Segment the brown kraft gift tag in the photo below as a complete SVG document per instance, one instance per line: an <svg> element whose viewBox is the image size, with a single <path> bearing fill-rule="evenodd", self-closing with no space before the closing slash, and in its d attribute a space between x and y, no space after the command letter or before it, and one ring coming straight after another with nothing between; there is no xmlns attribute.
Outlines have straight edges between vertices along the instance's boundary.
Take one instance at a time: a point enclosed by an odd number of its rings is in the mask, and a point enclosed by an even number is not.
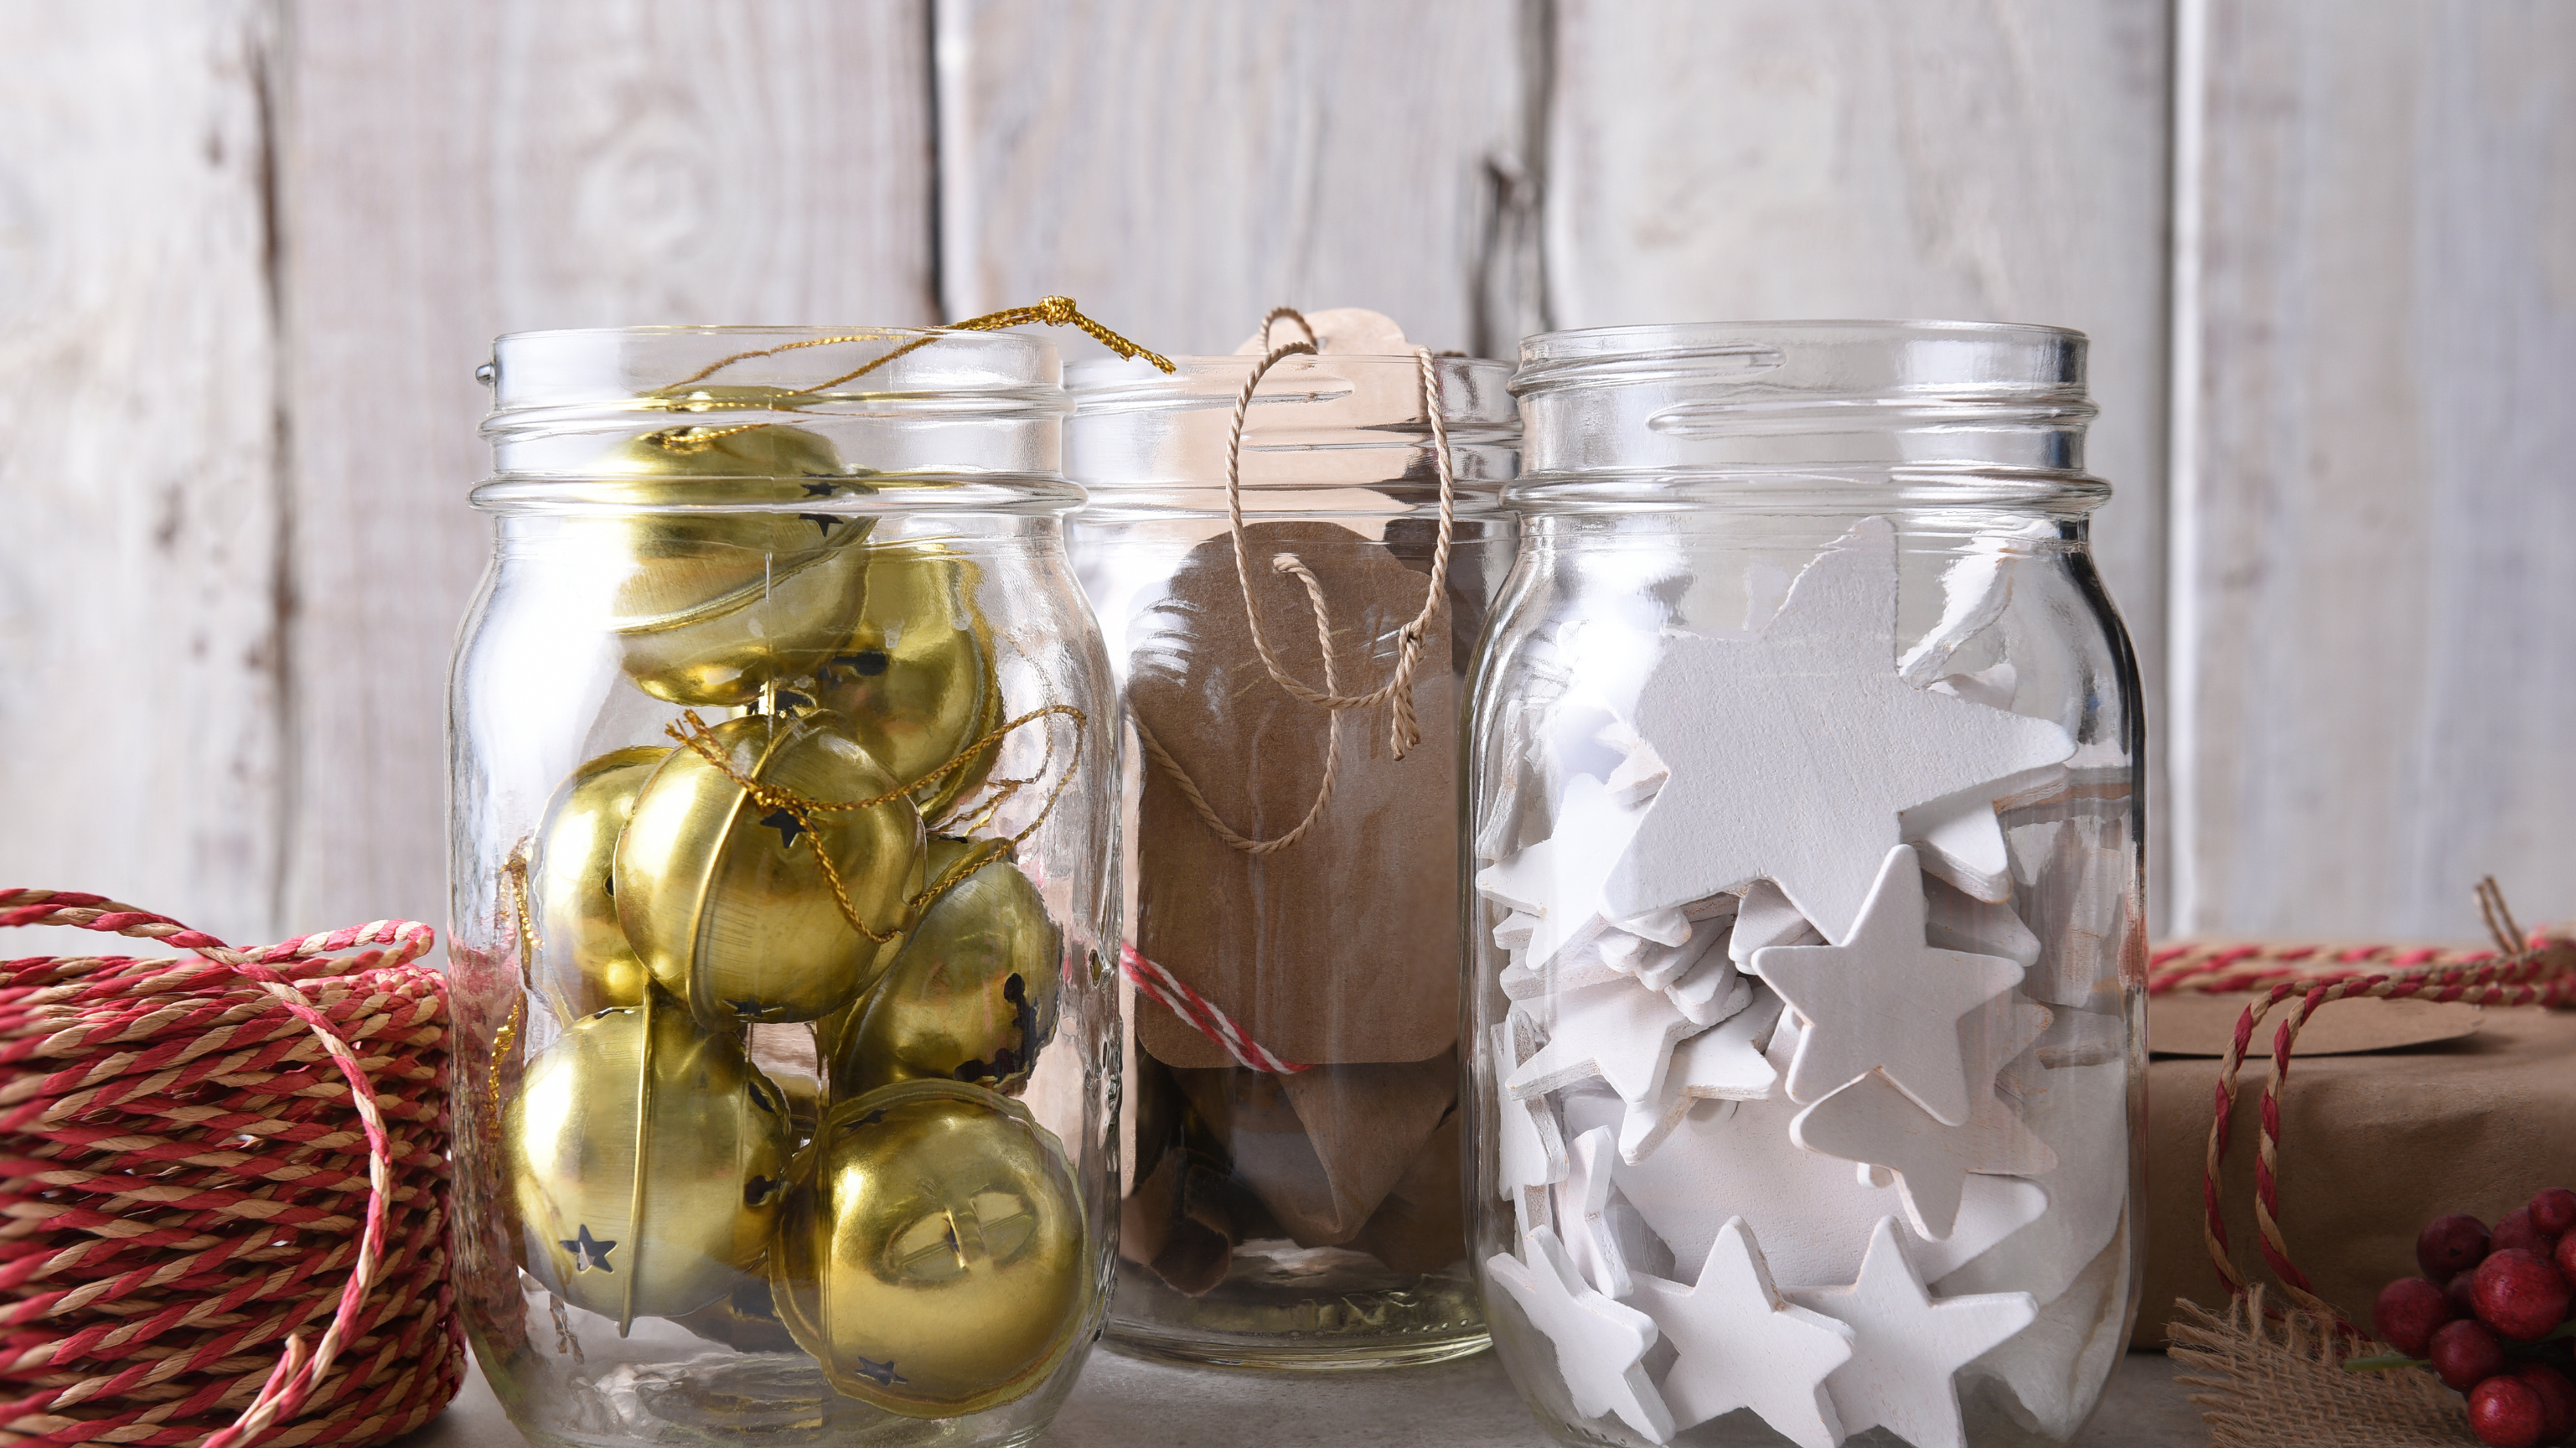
<svg viewBox="0 0 2576 1448"><path fill-rule="evenodd" d="M1173 576L1170 594L1139 627L1129 709L1196 784L1218 817L1250 838L1271 839L1295 827L1312 805L1324 773L1327 727L1341 730L1337 789L1313 827L1291 847L1259 856L1236 850L1212 833L1165 769L1147 765L1139 814L1137 949L1233 1017L1250 1037L1285 1059L1319 1066L1427 1061L1456 1043L1457 959L1455 784L1456 707L1448 660L1448 601L1431 620L1431 648L1413 686L1422 739L1401 761L1392 758L1385 707L1342 718L1292 697L1270 678L1251 639L1230 540L1221 534L1197 546ZM1270 567L1273 556L1294 552L1316 576L1332 616L1339 693L1374 690L1394 667L1396 631L1422 609L1424 576L1382 545L1331 522L1270 522L1245 527L1253 596L1274 654L1288 674L1322 691L1323 664L1303 583ZM1230 1067L1224 1048L1166 1010L1147 1009L1137 1019L1139 1045L1170 1067Z"/></svg>

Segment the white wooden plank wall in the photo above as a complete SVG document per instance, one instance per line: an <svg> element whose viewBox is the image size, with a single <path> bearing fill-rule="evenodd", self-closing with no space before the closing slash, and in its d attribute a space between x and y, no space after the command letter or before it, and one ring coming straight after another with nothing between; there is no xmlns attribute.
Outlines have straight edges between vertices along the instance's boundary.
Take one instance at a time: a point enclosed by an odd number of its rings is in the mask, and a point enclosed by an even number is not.
<svg viewBox="0 0 2576 1448"><path fill-rule="evenodd" d="M452 638L489 551L490 524L464 501L489 461L475 430L487 398L471 375L502 331L651 321L931 321L928 13L915 0L730 0L682 5L595 0L540 5L454 0L436 6L297 4L288 40L282 226L296 591L283 923L295 929L396 913L445 923L444 685Z"/></svg>
<svg viewBox="0 0 2576 1448"><path fill-rule="evenodd" d="M2053 323L2089 333L2091 392L2101 411L2088 439L2087 466L2117 490L2093 521L2093 542L2107 584L2136 643L2147 695L2151 800L2161 795L2164 576L2166 320L2171 29L2169 0L1930 0L1896 5L1876 0L1564 0L1556 30L1545 246L1549 312L1558 327L1715 318L1925 317ZM2162 835L2150 829L2151 875L2161 880Z"/></svg>
<svg viewBox="0 0 2576 1448"><path fill-rule="evenodd" d="M0 95L0 680L0 876L12 885L109 892L235 939L269 930L284 841L281 725L290 676L280 601L285 569L269 245L263 75L275 42L264 8L241 1L162 8L18 3L0 9L0 52L18 58ZM0 956L83 949L80 942L11 932Z"/></svg>
<svg viewBox="0 0 2576 1448"><path fill-rule="evenodd" d="M1740 0L1346 0L1208 5L1182 0L589 0L413 6L0 2L0 39L22 63L0 107L0 704L6 877L117 892L248 939L393 913L444 919L442 676L489 534L462 497L483 466L473 368L503 329L674 320L924 322L1068 292L1106 322L1166 351L1227 350L1276 302L1384 308L1430 345L1500 352L1538 326L1727 316L1946 315L2071 323L2095 335L2095 468L2120 488L2095 537L2145 662L2170 790L2175 924L2193 929L2463 935L2469 880L2493 868L2534 915L2576 915L2576 771L2554 740L2576 694L2572 363L2576 363L2576 20L2552 0Z"/></svg>
<svg viewBox="0 0 2576 1448"><path fill-rule="evenodd" d="M2576 700L2576 104L2576 8L2551 0L2456 0L2438 4L2195 0L2197 147L2182 169L2199 243L2184 256L2175 607L2178 924L2186 929L2478 938L2471 886L2491 870L2529 917L2576 918L2576 752L2568 744Z"/></svg>

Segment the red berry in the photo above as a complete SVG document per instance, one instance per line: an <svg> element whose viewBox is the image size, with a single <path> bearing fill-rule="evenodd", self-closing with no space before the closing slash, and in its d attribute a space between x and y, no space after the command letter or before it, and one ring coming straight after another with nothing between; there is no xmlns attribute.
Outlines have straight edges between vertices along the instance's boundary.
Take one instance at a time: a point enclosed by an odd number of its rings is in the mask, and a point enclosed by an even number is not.
<svg viewBox="0 0 2576 1448"><path fill-rule="evenodd" d="M2508 1250L2531 1250L2545 1256L2555 1247L2554 1239L2541 1231L2535 1222L2530 1207L2517 1209L2497 1222L2490 1239L2489 1255Z"/></svg>
<svg viewBox="0 0 2576 1448"><path fill-rule="evenodd" d="M2372 1314L2373 1326L2382 1339L2408 1357L2423 1357L2435 1329L2454 1316L2443 1288L2420 1276L2394 1280L2378 1294Z"/></svg>
<svg viewBox="0 0 2576 1448"><path fill-rule="evenodd" d="M2474 1272L2464 1271L2451 1278L2444 1288L2453 1319L2474 1319L2476 1315L2474 1296Z"/></svg>
<svg viewBox="0 0 2576 1448"><path fill-rule="evenodd" d="M2452 1276L2476 1266L2488 1254L2490 1235L2485 1225L2475 1217L2465 1214L2453 1214L2435 1219L2422 1230L2417 1243L2417 1257L2425 1276L2437 1282L2447 1282Z"/></svg>
<svg viewBox="0 0 2576 1448"><path fill-rule="evenodd" d="M2505 1360L2502 1344L2490 1327L2472 1318L2448 1322L2434 1332L2427 1352L2436 1375L2453 1390L2465 1392L2501 1370Z"/></svg>
<svg viewBox="0 0 2576 1448"><path fill-rule="evenodd" d="M2545 1419L2540 1397L2529 1385L2514 1377L2496 1376L2479 1383L2468 1394L2469 1423L2481 1442L2496 1448L2535 1448L2542 1440Z"/></svg>
<svg viewBox="0 0 2576 1448"><path fill-rule="evenodd" d="M2570 1283L2571 1287L2576 1287L2576 1231L2571 1231L2560 1239L2554 1255L2554 1262L2561 1275Z"/></svg>
<svg viewBox="0 0 2576 1448"><path fill-rule="evenodd" d="M2534 1196L2527 1207L2534 1225L2551 1238L2561 1237L2576 1225L2576 1190L2561 1187L2545 1189Z"/></svg>
<svg viewBox="0 0 2576 1448"><path fill-rule="evenodd" d="M2558 1370L2544 1365L2534 1364L2520 1369L2515 1375L2532 1389L2541 1401L2544 1420L2540 1441L2545 1444L2557 1443L2576 1430L2576 1385Z"/></svg>
<svg viewBox="0 0 2576 1448"><path fill-rule="evenodd" d="M2477 1317L2506 1339L2529 1341L2545 1337L2566 1317L2571 1295L2569 1283L2550 1262L2534 1252L2519 1248L2494 1252L2473 1274L2472 1293Z"/></svg>

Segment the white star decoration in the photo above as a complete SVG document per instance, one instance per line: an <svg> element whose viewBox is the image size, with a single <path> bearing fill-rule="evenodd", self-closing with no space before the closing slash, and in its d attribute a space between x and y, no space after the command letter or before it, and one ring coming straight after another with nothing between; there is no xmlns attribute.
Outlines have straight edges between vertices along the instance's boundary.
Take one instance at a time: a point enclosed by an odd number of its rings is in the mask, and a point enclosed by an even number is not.
<svg viewBox="0 0 2576 1448"><path fill-rule="evenodd" d="M1802 1149L1792 1139L1791 1124L1801 1109L1776 1092L1770 1098L1741 1102L1730 1116L1689 1111L1671 1136L1642 1160L1613 1169L1621 1193L1680 1261L1695 1261L1706 1253L1722 1223L1738 1215L1770 1244L1767 1257L1780 1280L1797 1286L1848 1283L1855 1278L1871 1227L1880 1216L1905 1212L1898 1188L1871 1189L1855 1182L1852 1163ZM2047 1211L2051 1194L2035 1181L1977 1174L1967 1179L1957 1221L1946 1240L1908 1241L1915 1262L1930 1280L1938 1280L2030 1229ZM1566 1098L1562 1109L1568 1134L1624 1123L1625 1106L1607 1095ZM1784 1020L1775 1029L1770 1059L1776 1068L1790 1059L1795 1030ZM2107 1194L2125 1200L2125 1188Z"/></svg>
<svg viewBox="0 0 2576 1448"><path fill-rule="evenodd" d="M1502 1083L1509 1095L1525 1099L1597 1075L1633 1108L1657 1098L1668 1070L1673 1044L1695 1028L1663 995L1622 980L1557 995L1555 1020L1547 1044Z"/></svg>
<svg viewBox="0 0 2576 1448"><path fill-rule="evenodd" d="M1788 1295L1799 1306L1841 1322L1854 1332L1850 1359L1829 1375L1825 1385L1843 1430L1853 1435L1883 1425L1915 1448L1967 1448L1955 1380L1956 1370L2030 1325L2038 1309L2027 1292L1932 1299L1906 1254L1893 1219L1881 1218L1875 1229L1857 1281L1852 1287L1795 1290Z"/></svg>
<svg viewBox="0 0 2576 1448"><path fill-rule="evenodd" d="M1611 1132L1597 1127L1575 1140L1568 1151L1569 1168L1557 1195L1561 1239L1569 1259L1583 1278L1596 1289L1613 1298L1626 1298L1633 1287L1630 1270L1612 1224L1607 1220L1613 1183Z"/></svg>
<svg viewBox="0 0 2576 1448"><path fill-rule="evenodd" d="M1603 884L1601 913L1614 920L1640 917L1769 877L1829 939L1845 939L1868 892L1871 862L1902 841L1899 813L2068 758L2075 746L2062 727L1909 685L1896 674L1897 534L1886 517L1866 518L1803 570L1775 618L1751 641L1673 637L1641 689L1635 723L1670 771ZM1989 813L1972 831L1993 833L2000 854L2000 826Z"/></svg>
<svg viewBox="0 0 2576 1448"><path fill-rule="evenodd" d="M1765 992L1760 1000L1728 1018L1723 1025L1686 1040L1673 1050L1669 1067L1654 1101L1625 1110L1619 1136L1620 1155L1631 1164L1642 1160L1676 1130L1690 1110L1703 1100L1758 1100L1770 1095L1778 1075L1759 1047L1777 1021L1781 1008L1777 997Z"/></svg>
<svg viewBox="0 0 2576 1448"><path fill-rule="evenodd" d="M1602 884L1644 815L1644 807L1618 805L1598 778L1587 774L1569 778L1557 810L1553 834L1476 873L1475 884L1481 895L1531 917L1523 961L1533 970L1545 970L1561 952L1591 941L1605 921L1664 944L1677 945L1689 939L1691 928L1678 909L1651 908L1625 916L1601 909Z"/></svg>
<svg viewBox="0 0 2576 1448"><path fill-rule="evenodd" d="M1973 1088L1958 1034L1942 1027L1975 1011L2020 980L2024 968L2008 959L1933 948L1926 943L1924 892L1915 851L1899 844L1890 850L1845 945L1768 947L1753 956L1753 967L1811 1027L1803 1036L1786 1085L1790 1098L1803 1103L1817 1101L1876 1068L1943 1124L1961 1125L1969 1115Z"/></svg>
<svg viewBox="0 0 2576 1448"><path fill-rule="evenodd" d="M1577 1413L1585 1417L1615 1416L1659 1444L1672 1438L1675 1425L1642 1362L1659 1338L1655 1320L1596 1291L1582 1280L1552 1229L1541 1228L1524 1239L1529 1262L1501 1253L1486 1260L1487 1275L1510 1297L1530 1323L1554 1345L1558 1369Z"/></svg>
<svg viewBox="0 0 2576 1448"><path fill-rule="evenodd" d="M1569 1165L1556 1107L1544 1095L1522 1100L1499 1092L1502 1120L1498 1151L1501 1186L1514 1203L1522 1235L1546 1222L1547 1187L1565 1178ZM1537 1050L1535 1025L1524 1011L1517 1009L1492 1028L1496 1080L1505 1079Z"/></svg>
<svg viewBox="0 0 2576 1448"><path fill-rule="evenodd" d="M1686 1428L1747 1406L1775 1430L1807 1448L1834 1448L1844 1436L1824 1384L1829 1374L1853 1357L1854 1330L1834 1319L1786 1302L1776 1288L1758 1245L1739 1218L1722 1226L1692 1286L1639 1275L1634 1299L1678 1354L1658 1387L1677 1428Z"/></svg>

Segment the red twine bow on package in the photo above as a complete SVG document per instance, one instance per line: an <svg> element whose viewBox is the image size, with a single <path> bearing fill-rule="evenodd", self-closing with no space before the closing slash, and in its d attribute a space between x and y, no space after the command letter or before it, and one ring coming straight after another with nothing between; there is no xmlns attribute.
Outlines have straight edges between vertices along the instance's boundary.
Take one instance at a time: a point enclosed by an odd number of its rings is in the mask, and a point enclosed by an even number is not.
<svg viewBox="0 0 2576 1448"><path fill-rule="evenodd" d="M2310 1279L2292 1262L2279 1222L2280 1100L2300 1030L2321 1007L2350 996L2507 1006L2565 1007L2576 1003L2576 938L2545 932L2526 935L2513 920L2492 878L2477 891L2496 948L2471 951L2262 946L2172 946L2159 951L2150 965L2150 994L2257 992L2241 1014L2220 1071L2204 1169L2204 1237L2212 1262L2231 1293L2229 1309L2217 1314L2184 1302L2169 1329L2172 1355L2194 1372L2177 1380L2194 1389L2218 1448L2383 1448L2473 1442L2458 1399L2421 1368L2355 1373L2343 1366L2371 1349L2371 1336L2314 1292ZM2240 1073L2261 1022L2285 1005L2273 1035L2256 1145L2254 1208L2262 1255L2296 1309L2287 1313L2271 1307L2233 1264L2223 1218L2223 1173Z"/></svg>
<svg viewBox="0 0 2576 1448"><path fill-rule="evenodd" d="M0 1445L366 1446L417 1428L452 1398L463 1368L446 1252L448 1035L444 978L416 962L435 939L428 926L391 920L244 951L166 918L87 894L0 890L0 926L59 925L148 939L194 953L174 957L33 957L0 964Z"/></svg>

